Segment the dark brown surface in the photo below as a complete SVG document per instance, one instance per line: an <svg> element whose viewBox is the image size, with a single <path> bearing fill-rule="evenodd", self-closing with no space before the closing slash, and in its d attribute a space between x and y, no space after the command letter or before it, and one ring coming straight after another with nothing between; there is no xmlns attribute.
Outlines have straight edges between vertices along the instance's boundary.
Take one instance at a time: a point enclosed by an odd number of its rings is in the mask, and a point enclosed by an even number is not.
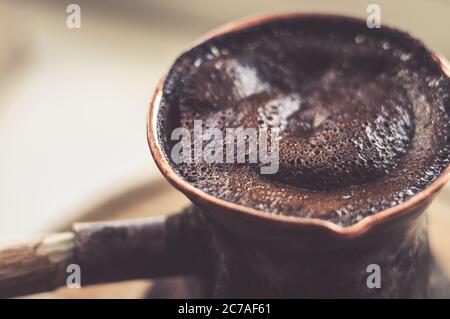
<svg viewBox="0 0 450 319"><path fill-rule="evenodd" d="M203 120L203 129L216 128L224 134L226 129L239 127L266 130L280 130L280 167L277 173L263 175L260 170L262 163L243 163L208 164L203 160L191 164L170 162L172 168L188 182L213 196L269 213L324 219L346 226L404 201L431 184L447 167L449 156L449 101L450 81L425 47L407 34L388 28L368 29L364 21L336 17L300 16L267 22L212 38L196 46L179 57L166 77L160 102L159 135L166 156L170 159L172 146L179 141L170 142L172 130L179 127L188 129L194 137L194 120ZM228 148L223 141L223 147L224 153Z"/></svg>

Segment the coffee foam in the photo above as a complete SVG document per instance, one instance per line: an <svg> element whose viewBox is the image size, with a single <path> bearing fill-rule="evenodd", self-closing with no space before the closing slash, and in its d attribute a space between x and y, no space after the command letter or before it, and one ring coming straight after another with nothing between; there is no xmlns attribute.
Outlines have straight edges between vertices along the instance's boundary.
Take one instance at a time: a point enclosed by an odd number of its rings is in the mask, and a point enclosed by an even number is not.
<svg viewBox="0 0 450 319"><path fill-rule="evenodd" d="M428 186L447 167L449 159L449 104L450 81L442 72L422 45L405 34L388 28L373 30L351 20L313 17L303 17L271 22L214 38L192 49L179 58L166 79L161 106L167 117L160 117L159 128L166 152L170 155L170 130L176 127L185 127L192 131L194 119L202 120L205 128L224 128L248 127L280 130L280 167L278 173L271 175L261 175L256 164L172 164L175 170L186 180L204 191L217 197L261 210L269 213L326 219L341 225L350 225L367 216L396 205Z"/></svg>

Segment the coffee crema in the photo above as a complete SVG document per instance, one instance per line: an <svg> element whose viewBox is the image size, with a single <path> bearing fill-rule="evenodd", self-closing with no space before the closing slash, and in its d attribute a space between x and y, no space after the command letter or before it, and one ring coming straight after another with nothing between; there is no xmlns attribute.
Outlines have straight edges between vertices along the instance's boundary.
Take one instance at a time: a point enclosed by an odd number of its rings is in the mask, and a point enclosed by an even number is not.
<svg viewBox="0 0 450 319"><path fill-rule="evenodd" d="M347 18L304 16L274 20L214 37L196 46L178 58L165 80L158 123L158 133L169 161L176 172L188 182L213 196L269 213L323 219L345 226L353 224L365 217L401 203L432 183L447 167L450 155L450 80L422 44L405 33L390 28L368 29L363 21ZM202 120L205 128L215 127L225 132L225 128L243 128L279 129L279 170L275 175L261 175L257 164L242 164L174 163L170 161L171 131L178 126L193 130L194 120Z"/></svg>

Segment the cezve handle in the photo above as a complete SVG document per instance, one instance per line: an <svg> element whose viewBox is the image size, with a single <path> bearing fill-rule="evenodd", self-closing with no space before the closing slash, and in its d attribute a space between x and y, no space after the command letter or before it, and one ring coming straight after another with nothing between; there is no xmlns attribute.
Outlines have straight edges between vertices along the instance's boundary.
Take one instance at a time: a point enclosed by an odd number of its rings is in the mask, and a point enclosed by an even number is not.
<svg viewBox="0 0 450 319"><path fill-rule="evenodd" d="M196 216L187 211L175 215L108 222L82 223L74 224L73 231L47 235L31 240L12 244L0 245L0 297L5 298L52 290L66 284L69 275L68 266L74 264L80 266L81 285L141 278L187 274L199 270L202 266L201 259L206 257L199 244L201 233L201 224Z"/></svg>

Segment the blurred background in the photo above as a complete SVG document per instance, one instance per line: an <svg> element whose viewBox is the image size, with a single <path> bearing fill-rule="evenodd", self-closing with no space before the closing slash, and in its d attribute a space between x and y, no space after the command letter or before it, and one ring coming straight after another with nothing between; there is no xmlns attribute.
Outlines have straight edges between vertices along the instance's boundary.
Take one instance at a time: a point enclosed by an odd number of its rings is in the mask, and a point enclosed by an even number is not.
<svg viewBox="0 0 450 319"><path fill-rule="evenodd" d="M39 233L67 228L72 221L130 217L172 212L187 204L187 200L164 182L149 153L146 138L146 112L154 86L177 56L202 34L229 21L260 14L295 11L340 13L367 18L366 8L371 2L381 6L381 22L407 31L425 42L429 48L450 57L450 0L359 1L355 0L328 1L324 0L246 0L236 1L114 0L102 1L26 0L16 1L0 0L0 241L15 239ZM431 209L431 240L436 249L438 258L450 268L450 236L446 235L450 227L450 192L448 187L439 195ZM81 6L81 29L68 29L66 8L71 2Z"/></svg>

